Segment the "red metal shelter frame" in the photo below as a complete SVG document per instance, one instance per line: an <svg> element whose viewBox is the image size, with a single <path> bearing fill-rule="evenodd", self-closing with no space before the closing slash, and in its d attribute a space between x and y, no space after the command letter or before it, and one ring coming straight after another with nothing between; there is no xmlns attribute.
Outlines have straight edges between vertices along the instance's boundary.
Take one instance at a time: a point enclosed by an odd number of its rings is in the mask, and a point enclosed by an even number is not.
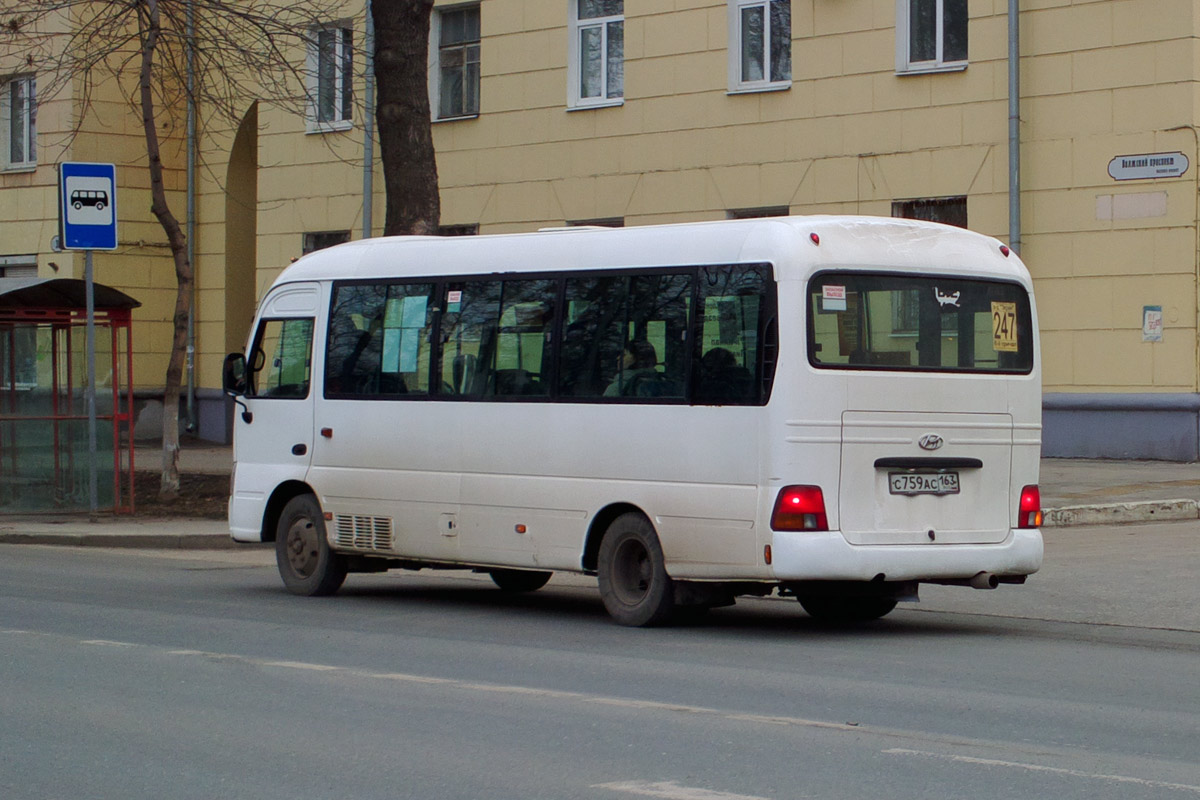
<svg viewBox="0 0 1200 800"><path fill-rule="evenodd" d="M0 376L0 475L18 475L17 423L44 422L51 426L53 477L56 489L69 484L69 474L82 457L86 469L87 451L80 455L63 432L65 425L88 421L83 382L77 379L76 349L85 338L87 317L85 309L73 307L38 307L38 302L60 302L48 296L48 288L72 297L61 303L68 306L82 281L60 280L28 282L0 278L0 284L30 284L12 289L0 289L5 301L0 304L0 333L8 352L6 373ZM133 382L132 377L132 308L140 304L127 296L107 287L102 288L108 305L125 307L101 307L99 291L93 317L97 331L110 330L108 353L97 350L97 373L108 358L111 377L108 386L97 389L97 396L111 390L111 408L97 414L97 421L111 421L112 435L112 506L108 509L120 514L134 512ZM17 332L22 329L50 330L50 411L21 409L16 354L18 350Z"/></svg>

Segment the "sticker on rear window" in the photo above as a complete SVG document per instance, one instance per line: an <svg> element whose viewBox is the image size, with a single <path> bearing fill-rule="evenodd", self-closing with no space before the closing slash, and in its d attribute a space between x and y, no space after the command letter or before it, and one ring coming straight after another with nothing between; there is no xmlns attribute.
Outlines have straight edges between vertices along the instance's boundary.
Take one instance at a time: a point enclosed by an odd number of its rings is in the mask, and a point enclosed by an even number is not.
<svg viewBox="0 0 1200 800"><path fill-rule="evenodd" d="M1018 352L1016 302L991 302L993 329L993 348L998 352Z"/></svg>

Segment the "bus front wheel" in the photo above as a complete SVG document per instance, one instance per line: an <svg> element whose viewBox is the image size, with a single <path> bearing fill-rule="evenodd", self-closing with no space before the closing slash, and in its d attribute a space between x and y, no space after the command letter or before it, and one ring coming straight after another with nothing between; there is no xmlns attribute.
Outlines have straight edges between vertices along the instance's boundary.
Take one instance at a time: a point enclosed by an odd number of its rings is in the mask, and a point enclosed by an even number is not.
<svg viewBox="0 0 1200 800"><path fill-rule="evenodd" d="M332 551L329 547L322 513L316 498L310 494L293 497L284 508L276 528L276 555L278 568L285 587L294 594L306 596L322 596L334 593L344 582L347 572L347 565L344 557Z"/></svg>
<svg viewBox="0 0 1200 800"><path fill-rule="evenodd" d="M514 593L531 592L541 588L550 580L552 573L543 571L502 569L489 570L489 575L498 588L505 592Z"/></svg>
<svg viewBox="0 0 1200 800"><path fill-rule="evenodd" d="M665 569L665 560L660 543L649 521L640 513L626 513L614 520L604 535L599 548L597 571L601 598L610 616L619 624L629 626L650 626L664 623L672 616L674 601L674 586Z"/></svg>

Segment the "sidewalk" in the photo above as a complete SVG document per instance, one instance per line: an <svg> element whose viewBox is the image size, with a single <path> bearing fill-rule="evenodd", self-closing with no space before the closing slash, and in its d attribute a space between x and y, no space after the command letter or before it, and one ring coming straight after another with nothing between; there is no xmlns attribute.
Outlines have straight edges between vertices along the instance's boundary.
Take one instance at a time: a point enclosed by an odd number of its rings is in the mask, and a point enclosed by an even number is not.
<svg viewBox="0 0 1200 800"><path fill-rule="evenodd" d="M1175 520L1197 520L1200 516L1200 463L1184 463L1075 459L1042 459L1040 488L1046 528ZM223 520L158 519L105 516L93 523L84 517L0 517L0 543L55 544L81 546L192 549L223 549L256 547L232 542ZM228 474L232 466L232 452L229 446L189 446L181 450L180 465L183 473L208 474ZM157 469L162 453L156 446L135 449L135 464L140 470Z"/></svg>

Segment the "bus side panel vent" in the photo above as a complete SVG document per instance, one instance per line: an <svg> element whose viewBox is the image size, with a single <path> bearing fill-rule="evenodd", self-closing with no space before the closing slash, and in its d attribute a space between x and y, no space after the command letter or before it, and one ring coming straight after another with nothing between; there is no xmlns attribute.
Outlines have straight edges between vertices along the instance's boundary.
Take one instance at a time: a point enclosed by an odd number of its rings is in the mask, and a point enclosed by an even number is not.
<svg viewBox="0 0 1200 800"><path fill-rule="evenodd" d="M391 518L360 515L337 515L335 523L335 542L338 547L362 551L390 551L393 545L393 527Z"/></svg>

